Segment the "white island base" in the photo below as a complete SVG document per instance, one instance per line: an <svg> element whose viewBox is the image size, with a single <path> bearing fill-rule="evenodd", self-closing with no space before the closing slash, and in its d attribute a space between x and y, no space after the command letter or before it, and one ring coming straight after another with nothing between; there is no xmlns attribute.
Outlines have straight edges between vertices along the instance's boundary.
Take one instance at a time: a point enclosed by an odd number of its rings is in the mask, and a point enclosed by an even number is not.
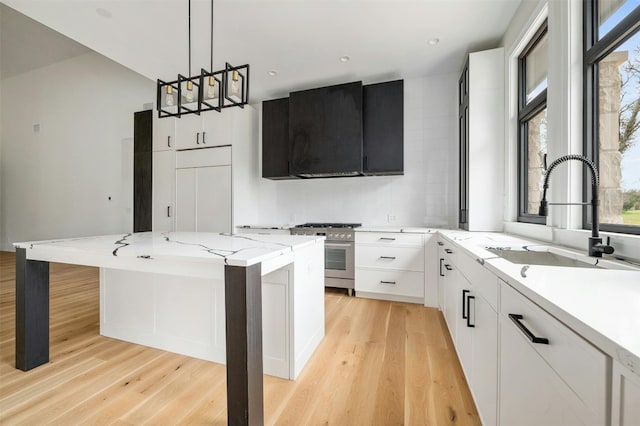
<svg viewBox="0 0 640 426"><path fill-rule="evenodd" d="M225 335L225 287L223 269L217 277L202 277L142 272L105 268L100 268L100 334L105 336L224 364L226 356ZM324 245L320 242L294 250L295 261L262 276L262 307L263 365L264 373L286 379L295 380L324 336Z"/></svg>

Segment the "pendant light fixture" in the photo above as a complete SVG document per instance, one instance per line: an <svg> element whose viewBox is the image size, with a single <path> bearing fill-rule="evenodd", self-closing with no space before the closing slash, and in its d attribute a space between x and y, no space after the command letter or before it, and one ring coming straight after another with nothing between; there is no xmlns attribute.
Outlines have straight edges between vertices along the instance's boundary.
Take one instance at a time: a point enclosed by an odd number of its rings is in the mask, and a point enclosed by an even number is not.
<svg viewBox="0 0 640 426"><path fill-rule="evenodd" d="M219 112L224 108L236 106L243 108L248 102L249 78L249 65L235 66L225 62L225 69L211 72L201 68L200 82L201 92L199 110L202 111L215 110ZM213 70L213 18L214 0L211 0L211 12L210 27L211 33L210 44L211 48L210 57L210 70Z"/></svg>
<svg viewBox="0 0 640 426"><path fill-rule="evenodd" d="M191 0L188 0L188 26L189 78L179 74L177 80L168 82L157 79L157 109L159 118L170 117L180 117L186 114L200 114L200 112L214 110L219 112L224 108L237 106L242 108L248 103L249 83L249 65L235 66L225 62L225 69L210 72L202 68L200 75L192 76L191 71ZM211 35L210 69L213 70L213 0L211 0Z"/></svg>

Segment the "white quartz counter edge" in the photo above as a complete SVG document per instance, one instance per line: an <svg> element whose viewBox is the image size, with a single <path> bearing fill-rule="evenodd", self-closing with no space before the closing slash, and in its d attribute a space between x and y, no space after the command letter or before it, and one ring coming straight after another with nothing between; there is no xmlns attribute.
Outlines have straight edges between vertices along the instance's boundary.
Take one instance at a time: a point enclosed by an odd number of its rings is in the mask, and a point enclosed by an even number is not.
<svg viewBox="0 0 640 426"><path fill-rule="evenodd" d="M608 355L617 360L640 376L640 271L559 267L532 265L527 268L524 278L521 274L523 265L517 265L495 256L480 247L488 241L504 244L539 244L536 242L504 234L484 233L472 233L464 231L440 231L441 234L454 242L471 256L484 259L486 267L500 278Z"/></svg>
<svg viewBox="0 0 640 426"><path fill-rule="evenodd" d="M414 227L395 227L373 226L363 226L355 229L356 232L375 232L398 233L420 233L424 234L429 233L433 233L437 231L437 228Z"/></svg>
<svg viewBox="0 0 640 426"><path fill-rule="evenodd" d="M96 259L95 264L101 264L100 260L112 260L119 259L123 262L127 261L152 260L157 259L238 266L248 266L276 258L325 239L321 236L261 235L244 235L192 232L145 232L140 233L85 237L65 239L14 243L15 248L23 248L27 250L27 259L33 259L57 261L77 255L84 256L87 260Z"/></svg>

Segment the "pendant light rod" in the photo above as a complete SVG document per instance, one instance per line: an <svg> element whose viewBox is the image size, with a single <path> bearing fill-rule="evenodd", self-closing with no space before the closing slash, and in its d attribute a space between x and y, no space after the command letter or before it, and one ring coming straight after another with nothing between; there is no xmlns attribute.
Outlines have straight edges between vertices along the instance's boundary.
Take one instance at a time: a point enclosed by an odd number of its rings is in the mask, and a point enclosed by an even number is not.
<svg viewBox="0 0 640 426"><path fill-rule="evenodd" d="M188 57L189 55L188 61L188 65L189 77L191 77L191 24L191 0L188 0Z"/></svg>
<svg viewBox="0 0 640 426"><path fill-rule="evenodd" d="M211 14L210 18L211 22L210 23L211 35L210 33L211 39L211 46L210 65L210 70L212 71L214 70L213 65L213 10L214 2L215 1L211 0Z"/></svg>

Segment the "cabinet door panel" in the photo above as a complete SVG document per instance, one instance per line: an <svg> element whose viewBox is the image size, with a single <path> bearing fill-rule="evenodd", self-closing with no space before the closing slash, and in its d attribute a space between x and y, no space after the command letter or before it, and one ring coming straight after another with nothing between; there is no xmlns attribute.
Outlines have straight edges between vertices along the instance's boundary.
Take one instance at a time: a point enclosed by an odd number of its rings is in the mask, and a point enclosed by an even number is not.
<svg viewBox="0 0 640 426"><path fill-rule="evenodd" d="M207 147L214 146L231 145L232 143L234 125L233 122L233 115L235 111L232 109L226 109L221 112L212 112L204 115L202 119L203 125L203 134L201 140L202 144Z"/></svg>
<svg viewBox="0 0 640 426"><path fill-rule="evenodd" d="M279 179L286 178L290 178L289 173L289 98L285 98L268 101L264 101L262 105L263 110L262 119L262 176L265 178Z"/></svg>
<svg viewBox="0 0 640 426"><path fill-rule="evenodd" d="M472 295L472 289L470 284L463 276L458 269L456 269L457 283L457 290L455 294L457 308L457 312L455 317L456 333L456 349L468 383L470 383L472 366L472 336L473 328L469 327L467 317L471 313L470 325L474 323L473 314L469 308L469 296Z"/></svg>
<svg viewBox="0 0 640 426"><path fill-rule="evenodd" d="M153 231L173 231L173 218L175 215L174 198L175 178L175 155L174 151L158 151L153 153Z"/></svg>
<svg viewBox="0 0 640 426"><path fill-rule="evenodd" d="M206 167L197 169L196 177L196 231L201 232L222 232L227 233L231 232L231 166L221 166L219 167Z"/></svg>
<svg viewBox="0 0 640 426"><path fill-rule="evenodd" d="M196 168L188 169L176 169L176 210L175 227L176 231L192 232L196 230Z"/></svg>
<svg viewBox="0 0 640 426"><path fill-rule="evenodd" d="M500 397L500 425L537 426L542 425L553 426L576 425L589 424L587 407L581 404L579 399L554 371L530 345L522 334L507 317L501 316L500 321L501 336L500 381L501 390Z"/></svg>
<svg viewBox="0 0 640 426"><path fill-rule="evenodd" d="M471 301L471 310L474 322L472 352L472 376L470 382L473 395L483 424L487 426L497 424L497 417L498 347L498 315L483 297L477 297Z"/></svg>
<svg viewBox="0 0 640 426"><path fill-rule="evenodd" d="M446 276L444 280L444 288L445 298L444 302L445 306L444 313L447 324L454 344L456 343L456 317L458 313L458 295L459 293L457 283L457 271L453 265L449 266L455 269L449 270L443 270ZM448 264L446 258L444 264Z"/></svg>
<svg viewBox="0 0 640 426"><path fill-rule="evenodd" d="M364 152L364 174L370 175L381 174L403 174L403 125L404 89L403 80L388 82L363 86L363 130Z"/></svg>
<svg viewBox="0 0 640 426"><path fill-rule="evenodd" d="M176 120L176 125L175 129L176 135L176 149L184 149L204 147L207 145L201 144L202 138L202 117L198 115L192 114L183 116L179 119Z"/></svg>
<svg viewBox="0 0 640 426"><path fill-rule="evenodd" d="M176 119L171 117L161 118L156 117L155 115L153 125L153 151L162 151L174 149L175 145L175 125Z"/></svg>

